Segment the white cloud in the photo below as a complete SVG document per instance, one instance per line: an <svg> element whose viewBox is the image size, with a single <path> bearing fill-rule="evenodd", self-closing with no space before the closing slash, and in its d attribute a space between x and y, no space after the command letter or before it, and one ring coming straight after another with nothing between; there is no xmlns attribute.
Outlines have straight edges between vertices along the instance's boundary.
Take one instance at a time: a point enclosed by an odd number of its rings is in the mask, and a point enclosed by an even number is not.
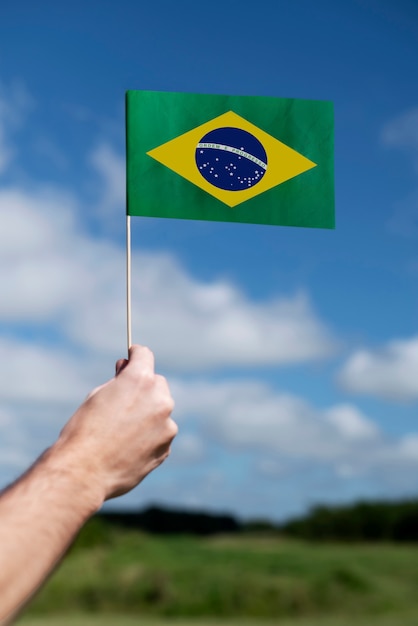
<svg viewBox="0 0 418 626"><path fill-rule="evenodd" d="M169 382L176 404L174 416L180 427L180 433L173 446L171 472L162 477L162 484L169 478L172 483L171 492L177 491L176 480L182 482L181 469L191 465L199 468L198 475L190 474L187 480L187 502L202 497L202 503L211 501L216 507L216 490L211 494L196 491L198 485L207 484L209 471L213 466L212 449L223 450L235 464L240 455L253 458L254 464L263 475L287 483L297 467L303 469L302 477L308 475L318 467L326 467L342 480L374 477L381 484L403 484L408 488L418 468L418 432L389 440L374 422L353 405L337 405L326 408L316 408L300 397L278 391L257 380L214 381L176 379ZM3 374L0 380L0 396L4 405L0 409L0 433L3 444L1 474L10 480L18 469L22 470L42 449L51 444L66 420L90 389L111 375L108 361L68 354L67 350L2 339L0 343L0 358L3 365ZM225 475L222 486L223 495L234 487ZM250 476L247 471L239 482L246 480ZM149 493L141 489L142 498Z"/></svg>
<svg viewBox="0 0 418 626"><path fill-rule="evenodd" d="M176 413L180 420L184 416L200 417L215 436L224 442L236 447L251 447L257 449L272 450L286 457L322 461L334 461L350 451L380 437L377 427L354 407L349 405L335 406L328 410L317 410L302 399L290 394L277 392L263 383L250 380L215 383L206 381L185 383L174 383L173 392L176 399Z"/></svg>
<svg viewBox="0 0 418 626"><path fill-rule="evenodd" d="M399 444L399 448L405 458L408 458L416 462L418 458L418 434L411 434L405 436L400 440Z"/></svg>
<svg viewBox="0 0 418 626"><path fill-rule="evenodd" d="M100 183L99 199L100 205L100 213L105 217L110 218L117 213L118 217L122 214L122 211L126 203L126 184L125 159L113 149L111 145L107 143L101 143L92 152L90 156L90 163L99 175Z"/></svg>
<svg viewBox="0 0 418 626"><path fill-rule="evenodd" d="M52 404L57 403L70 403L81 401L96 381L95 373L91 359L88 363L79 357L72 356L62 349L50 348L44 345L35 345L28 342L0 338L0 361L2 365L2 375L0 379L0 396L3 400L23 402Z"/></svg>
<svg viewBox="0 0 418 626"><path fill-rule="evenodd" d="M401 201L397 203L395 210L393 214L387 223L390 231L408 238L418 238L418 189L416 189L411 192Z"/></svg>
<svg viewBox="0 0 418 626"><path fill-rule="evenodd" d="M328 356L335 346L331 335L315 315L306 296L300 295L254 304L231 284L221 281L202 283L190 276L171 254L137 254L133 254L133 307L134 335L153 347L162 365L173 370L192 371L223 366L246 366L303 362ZM102 287L96 282L98 289L88 308L80 309L74 319L73 336L99 350L115 348L114 336L121 336L122 304L124 300L124 286L121 280L124 270L124 257L115 253L113 265L105 264L106 275L101 275Z"/></svg>
<svg viewBox="0 0 418 626"><path fill-rule="evenodd" d="M74 284L79 283L83 272L78 244L80 240L74 229L73 218L73 200L66 194L62 194L46 189L31 195L14 188L0 190L0 275L1 279L0 320L7 321L25 320L29 321L42 320L46 321L70 304L74 295Z"/></svg>
<svg viewBox="0 0 418 626"><path fill-rule="evenodd" d="M378 429L375 424L366 419L362 413L357 408L350 405L343 404L334 407L328 410L326 415L330 423L334 425L337 429L347 440L358 441L372 439L378 435Z"/></svg>
<svg viewBox="0 0 418 626"><path fill-rule="evenodd" d="M376 475L379 480L389 481L400 476L404 482L410 482L412 472L418 470L418 433L411 433L399 438L388 438L371 419L364 415L356 406L345 404L322 409L315 408L300 397L276 391L261 382L240 380L216 383L208 381L172 382L172 391L176 402L175 417L179 422L181 430L189 420L200 423L204 432L218 443L232 450L250 450L259 455L259 468L264 473L272 474L277 471L279 477L285 474L287 465L301 464L305 466L326 465L341 477L366 476Z"/></svg>
<svg viewBox="0 0 418 626"><path fill-rule="evenodd" d="M204 442L201 437L196 434L179 432L176 438L174 446L175 450L175 453L171 460L178 464L190 464L203 462L205 458L207 450Z"/></svg>
<svg viewBox="0 0 418 626"><path fill-rule="evenodd" d="M403 150L411 155L414 162L416 172L418 172L418 108L414 108L405 112L386 124L382 131L381 135L382 143L389 147ZM413 188L404 199L397 203L395 211L393 215L388 222L388 226L390 230L403 236L410 238L416 238L418 233L418 190Z"/></svg>
<svg viewBox="0 0 418 626"><path fill-rule="evenodd" d="M418 336L405 340L396 340L390 342L380 350L359 350L352 355L345 364L339 374L339 380L344 387L351 392L375 395L375 396L392 400L409 401L418 400Z"/></svg>
<svg viewBox="0 0 418 626"><path fill-rule="evenodd" d="M389 146L394 147L412 149L413 151L418 153L418 108L414 108L402 114L390 122L383 128L382 135L382 139L383 143Z"/></svg>
<svg viewBox="0 0 418 626"><path fill-rule="evenodd" d="M13 409L9 406L0 406L0 490L4 485L13 481L24 470L33 463L35 457L39 452L34 443L34 439L26 428L20 410Z"/></svg>
<svg viewBox="0 0 418 626"><path fill-rule="evenodd" d="M30 194L11 188L0 191L0 263L2 298L0 302L0 321L54 322L54 328L70 341L96 352L116 355L125 349L125 252L111 241L89 238L75 222L77 203L70 195L47 188ZM143 253L133 252L133 303L134 337L152 346L157 355L160 366L180 371L192 371L223 366L248 366L296 363L327 357L336 346L331 334L315 315L307 296L302 294L255 303L250 300L232 284L220 280L207 283L196 280L168 253Z"/></svg>

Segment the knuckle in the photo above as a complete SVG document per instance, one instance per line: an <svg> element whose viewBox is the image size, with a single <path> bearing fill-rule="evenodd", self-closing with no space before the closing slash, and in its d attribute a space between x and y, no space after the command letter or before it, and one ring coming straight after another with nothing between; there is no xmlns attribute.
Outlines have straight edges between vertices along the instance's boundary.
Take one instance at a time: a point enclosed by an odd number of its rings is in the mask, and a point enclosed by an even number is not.
<svg viewBox="0 0 418 626"><path fill-rule="evenodd" d="M159 394L159 398L162 411L166 413L171 414L174 409L175 404L170 392L168 384L166 380L163 376L159 375L155 375L155 379L154 377L157 393Z"/></svg>
<svg viewBox="0 0 418 626"><path fill-rule="evenodd" d="M174 404L172 399L171 396L166 396L162 398L160 398L159 406L160 410L159 412L162 418L170 418L171 415L174 407Z"/></svg>
<svg viewBox="0 0 418 626"><path fill-rule="evenodd" d="M167 426L168 435L170 440L172 440L177 436L178 432L178 427L177 423L173 420L169 419Z"/></svg>
<svg viewBox="0 0 418 626"><path fill-rule="evenodd" d="M141 355L142 357L148 359L154 359L154 355L151 349L147 346L141 346L141 351L140 349Z"/></svg>
<svg viewBox="0 0 418 626"><path fill-rule="evenodd" d="M168 384L166 378L160 374L155 374L155 378L156 382L162 389L166 389L168 392Z"/></svg>
<svg viewBox="0 0 418 626"><path fill-rule="evenodd" d="M170 395L165 399L167 411L168 411L170 415L173 411L175 406L175 403L171 395Z"/></svg>
<svg viewBox="0 0 418 626"><path fill-rule="evenodd" d="M153 372L149 369L143 369L140 373L140 381L142 386L148 389L148 388L152 387L155 383L155 377Z"/></svg>

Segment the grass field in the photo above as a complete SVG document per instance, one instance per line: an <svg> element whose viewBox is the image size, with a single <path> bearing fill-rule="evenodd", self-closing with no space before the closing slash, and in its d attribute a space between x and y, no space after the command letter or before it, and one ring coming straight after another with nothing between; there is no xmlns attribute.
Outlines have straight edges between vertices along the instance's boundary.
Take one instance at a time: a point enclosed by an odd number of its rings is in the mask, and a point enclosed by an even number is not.
<svg viewBox="0 0 418 626"><path fill-rule="evenodd" d="M83 615L68 617L51 617L34 619L26 618L19 620L19 626L353 626L353 618L348 616L332 616L324 618L311 619L275 620L237 620L233 619L225 620L208 620L204 618L193 620L151 620L139 617L127 617L119 614L110 616L102 616L88 617ZM360 618L355 620L355 626L418 626L418 611L414 614L398 614L390 616Z"/></svg>
<svg viewBox="0 0 418 626"><path fill-rule="evenodd" d="M204 539L184 536L162 538L138 533L113 531L104 535L96 545L83 547L83 538L39 595L20 623L29 626L129 626L139 624L146 626L210 626L217 624L303 626L363 626L418 626L418 546L318 544L285 541L277 537L237 535Z"/></svg>

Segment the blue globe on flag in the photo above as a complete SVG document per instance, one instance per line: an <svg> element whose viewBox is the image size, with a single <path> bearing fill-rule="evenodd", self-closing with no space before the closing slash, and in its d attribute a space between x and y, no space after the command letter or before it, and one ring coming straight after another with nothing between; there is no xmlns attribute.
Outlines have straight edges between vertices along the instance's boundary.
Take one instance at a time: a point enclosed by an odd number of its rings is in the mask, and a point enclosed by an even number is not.
<svg viewBox="0 0 418 626"><path fill-rule="evenodd" d="M224 190L233 191L238 191L250 188L260 182L267 169L267 154L261 142L252 134L242 129L230 127L226 127L213 130L204 135L197 145L195 158L197 167L204 179L214 186Z"/></svg>

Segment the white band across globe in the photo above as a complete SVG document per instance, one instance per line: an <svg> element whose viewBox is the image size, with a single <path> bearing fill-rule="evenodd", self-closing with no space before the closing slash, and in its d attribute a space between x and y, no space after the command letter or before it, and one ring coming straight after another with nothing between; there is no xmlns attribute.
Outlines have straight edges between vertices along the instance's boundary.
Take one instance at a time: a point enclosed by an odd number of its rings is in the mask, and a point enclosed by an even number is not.
<svg viewBox="0 0 418 626"><path fill-rule="evenodd" d="M256 157L246 152L231 146L215 143L198 143L197 148L209 148L220 150L224 150L228 152L234 153L249 160L253 162L262 168L262 169L267 170L267 164L262 161Z"/></svg>

